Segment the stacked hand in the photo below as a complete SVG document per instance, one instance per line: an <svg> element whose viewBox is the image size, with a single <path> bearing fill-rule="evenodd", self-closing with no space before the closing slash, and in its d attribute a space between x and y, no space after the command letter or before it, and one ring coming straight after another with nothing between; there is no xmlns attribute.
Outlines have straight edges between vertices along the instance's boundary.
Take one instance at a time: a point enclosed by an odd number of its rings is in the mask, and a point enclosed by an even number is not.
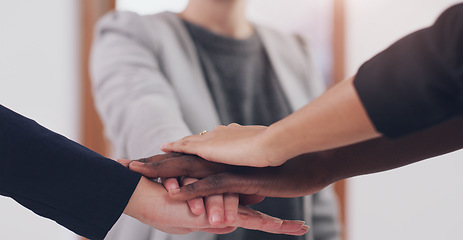
<svg viewBox="0 0 463 240"><path fill-rule="evenodd" d="M180 187L174 184L168 187L171 199L180 200L188 200L217 194L230 193L246 194L247 201L251 203L262 199L256 199L256 196L281 197L298 197L316 193L334 181L333 179L326 179L324 172L329 171L328 167L319 152L317 155L313 154L312 161L307 161L312 155L304 155L290 160L281 166L275 167L258 168L229 165L207 161L197 156L174 153L167 153L169 154L158 155L135 161L125 162L132 171L136 171L149 178L169 178L183 176L200 179L187 185Z"/></svg>
<svg viewBox="0 0 463 240"><path fill-rule="evenodd" d="M196 231L203 231L218 234L225 234L233 231L238 227L262 231L279 234L298 235L302 235L306 233L309 228L301 221L281 220L253 210L243 205L253 204L263 200L263 197L242 195L238 198L238 194L227 193L223 194L209 194L205 199L194 197L189 199L188 203L182 200L169 197L178 193L180 185L190 186L198 180L184 175L171 176L175 177L183 176L179 182L176 178L166 178L163 182L164 187L160 184L151 181L145 178L142 178L127 207L125 213L138 219L143 222L152 226L162 231L175 234L184 234ZM158 155L148 159L140 160L139 163L148 162L152 159L159 160L169 157L179 157L184 155L174 154L169 154L165 155ZM138 161L119 160L119 162L127 167ZM145 175L149 178L157 178L157 176L151 175ZM173 164L166 168L176 168ZM194 158L200 161L205 161L199 158Z"/></svg>

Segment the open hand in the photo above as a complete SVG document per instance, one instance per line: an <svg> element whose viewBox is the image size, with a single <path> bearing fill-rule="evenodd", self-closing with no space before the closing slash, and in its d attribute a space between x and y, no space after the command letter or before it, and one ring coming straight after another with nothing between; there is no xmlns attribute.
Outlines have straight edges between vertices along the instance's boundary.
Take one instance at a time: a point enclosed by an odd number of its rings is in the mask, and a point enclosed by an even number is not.
<svg viewBox="0 0 463 240"><path fill-rule="evenodd" d="M269 232L272 233L294 235L302 235L306 233L308 228L303 222L299 221L281 220L253 210L243 206L239 206L237 217L233 225L224 224L212 226L205 214L199 216L192 214L186 202L174 200L169 197L167 192L162 185L159 184L142 177L129 202L124 212L125 213L157 229L168 233L177 234L184 234L196 231L202 231L220 234L228 233L233 231L238 227Z"/></svg>
<svg viewBox="0 0 463 240"><path fill-rule="evenodd" d="M164 144L160 149L165 152L176 152L196 155L210 161L233 165L258 167L275 166L281 165L287 159L274 159L273 155L269 154L271 149L266 149L266 145L264 139L265 133L268 128L264 126L242 126L238 124L231 124L227 126L219 126L212 131L201 135L191 135L175 142Z"/></svg>

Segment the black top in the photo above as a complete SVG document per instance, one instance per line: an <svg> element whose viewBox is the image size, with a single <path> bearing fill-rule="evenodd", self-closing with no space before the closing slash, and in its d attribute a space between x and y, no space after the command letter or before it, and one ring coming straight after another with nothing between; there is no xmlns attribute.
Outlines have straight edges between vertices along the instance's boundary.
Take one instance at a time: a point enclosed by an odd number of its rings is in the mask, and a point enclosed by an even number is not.
<svg viewBox="0 0 463 240"><path fill-rule="evenodd" d="M275 74L263 44L257 33L246 39L239 40L215 34L206 29L188 22L184 21L195 44L206 80L222 124L236 123L248 125L269 125L289 115L292 111L290 106ZM304 208L303 197L298 198L267 198L262 202L252 206L253 209L264 212L270 215L285 219L304 219ZM295 236L274 234L240 228L230 234L218 235L216 240L226 240L230 239L239 240L304 240L306 236Z"/></svg>
<svg viewBox="0 0 463 240"><path fill-rule="evenodd" d="M41 126L34 121L24 117L0 105L0 194L12 198L19 203L39 215L53 220L78 234L91 239L103 239L122 213L138 183L140 175L132 172L116 162L106 158L74 142Z"/></svg>
<svg viewBox="0 0 463 240"><path fill-rule="evenodd" d="M458 4L445 11L432 26L413 33L400 40L361 66L354 80L354 85L363 104L370 118L378 131L391 138L398 137L426 128L462 114L463 110L463 4Z"/></svg>

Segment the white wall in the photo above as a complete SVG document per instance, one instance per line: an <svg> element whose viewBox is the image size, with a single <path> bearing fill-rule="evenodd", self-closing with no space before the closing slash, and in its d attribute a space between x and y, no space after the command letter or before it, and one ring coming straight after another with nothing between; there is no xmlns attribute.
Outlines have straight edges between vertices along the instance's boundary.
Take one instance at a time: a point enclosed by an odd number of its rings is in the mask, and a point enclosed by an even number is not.
<svg viewBox="0 0 463 240"><path fill-rule="evenodd" d="M455 153L384 173L354 178L349 181L348 218L348 226L349 240L363 240L418 239L423 240L446 239L461 239L461 223L463 223L463 173L463 151ZM360 64L404 35L413 31L431 24L443 10L457 1L447 0L407 0L397 1L375 0L346 0L347 8L347 69L348 75L354 75Z"/></svg>
<svg viewBox="0 0 463 240"><path fill-rule="evenodd" d="M78 83L79 79L78 28L79 4L78 0L44 0L40 1L20 0L9 1L3 0L0 4L0 104L36 120L43 125L72 139L78 140L79 132L79 87ZM33 239L38 240L59 240L71 238L69 231L63 228L54 222L37 216L14 201L8 198L0 197L0 239L11 240Z"/></svg>

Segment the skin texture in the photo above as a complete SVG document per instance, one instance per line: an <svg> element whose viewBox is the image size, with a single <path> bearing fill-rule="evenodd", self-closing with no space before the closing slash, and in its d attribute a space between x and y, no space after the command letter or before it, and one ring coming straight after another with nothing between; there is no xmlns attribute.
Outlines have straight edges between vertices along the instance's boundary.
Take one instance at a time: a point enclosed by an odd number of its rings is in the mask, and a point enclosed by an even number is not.
<svg viewBox="0 0 463 240"><path fill-rule="evenodd" d="M309 228L300 221L291 221L274 218L243 206L239 206L237 217L234 224L230 226L224 224L220 226L212 226L209 222L205 213L199 216L192 214L187 204L183 201L172 200L164 187L143 177L137 186L124 212L128 215L133 217L148 225L165 232L175 234L184 234L196 231L203 231L220 234L232 232L237 227L241 227L274 233L294 235L302 235L306 233Z"/></svg>
<svg viewBox="0 0 463 240"><path fill-rule="evenodd" d="M302 154L335 148L375 138L381 136L375 130L366 113L353 85L353 77L333 87L319 97L298 111L268 127L260 126L241 126L237 124L218 127L214 130L203 135L188 136L176 142L165 144L161 147L164 152L177 152L197 155L207 160L234 165L261 167L282 165L287 160Z"/></svg>
<svg viewBox="0 0 463 240"><path fill-rule="evenodd" d="M389 170L463 148L463 117L459 117L422 131L394 140L387 139L382 137L347 146L325 151L301 155L288 161L281 166L260 168L229 165L207 161L197 156L174 153L159 155L137 161L132 161L129 165L130 169L149 177L165 177L188 176L202 179L171 192L170 197L179 200L185 200L213 194L232 192L233 193L250 194L273 197L294 197L307 195L315 193L332 183L345 178Z"/></svg>

